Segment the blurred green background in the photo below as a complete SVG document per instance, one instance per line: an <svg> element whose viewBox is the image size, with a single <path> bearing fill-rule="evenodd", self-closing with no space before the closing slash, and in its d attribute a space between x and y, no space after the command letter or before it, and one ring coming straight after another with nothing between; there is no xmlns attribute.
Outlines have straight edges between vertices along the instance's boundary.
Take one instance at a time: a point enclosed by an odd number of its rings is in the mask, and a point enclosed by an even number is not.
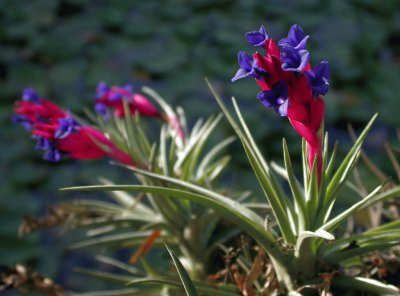
<svg viewBox="0 0 400 296"><path fill-rule="evenodd" d="M381 143L393 137L393 127L399 126L400 94L400 0L353 0L349 1L297 0L149 0L143 1L23 0L0 0L0 122L0 174L0 263L9 265L18 262L24 262L63 283L68 289L90 289L80 287L79 276L65 278L74 265L79 265L85 254L65 252L66 238L46 232L28 236L22 239L17 238L17 229L23 215L45 215L47 205L61 201L66 195L56 191L61 187L95 182L98 171L115 181L124 180L124 172L117 169L110 169L105 160L89 162L64 161L56 164L47 163L41 159L41 153L33 149L34 143L20 126L12 126L11 119L13 105L25 87L35 87L39 93L73 112L82 113L82 107L92 108L92 99L96 85L101 80L111 84L132 83L137 91L143 84L154 88L169 102L184 106L190 121L219 111L204 82L204 77L209 77L224 97L236 96L258 141L269 159L280 157L281 137L287 137L295 155L299 145L299 137L291 130L287 121L279 119L273 111L264 109L255 97L259 87L251 79L233 84L229 81L237 69L237 54L238 50L255 51L244 40L244 32L256 30L263 24L276 41L285 36L291 25L297 23L310 35L309 48L313 65L324 59L330 62L332 74L332 89L326 97L326 125L331 134L331 139L349 143L345 123L351 122L360 128L376 111L380 113L379 122L368 142L379 159ZM249 169L241 153L234 161L235 173L234 179L240 176L241 188L256 186L252 175L242 172ZM222 125L220 133L232 133L226 125Z"/></svg>

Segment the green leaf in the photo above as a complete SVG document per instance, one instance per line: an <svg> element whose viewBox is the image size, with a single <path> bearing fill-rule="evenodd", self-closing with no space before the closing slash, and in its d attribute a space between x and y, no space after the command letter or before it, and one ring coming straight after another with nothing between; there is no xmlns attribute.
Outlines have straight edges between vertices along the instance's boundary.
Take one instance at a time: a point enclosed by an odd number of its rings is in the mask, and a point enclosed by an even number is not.
<svg viewBox="0 0 400 296"><path fill-rule="evenodd" d="M207 295L220 296L237 296L238 294L236 287L232 286L233 285L228 285L213 287L209 285L194 281L194 284L199 292ZM179 279L163 276L159 276L157 277L149 277L136 279L129 282L128 285L138 285L143 284L156 285L160 285L158 284L176 287L181 287L182 285Z"/></svg>
<svg viewBox="0 0 400 296"><path fill-rule="evenodd" d="M245 136L246 141L251 149L251 151L256 157L259 165L262 170L269 179L270 184L272 191L276 193L279 197L277 201L282 205L280 206L284 208L288 215L287 219L291 221L297 220L293 217L296 217L295 212L293 206L291 202L284 191L281 187L277 182L272 170L269 167L267 163L259 150L245 121L242 115L239 107L234 97L232 97L232 102L237 115ZM296 231L297 227L292 225L293 230Z"/></svg>
<svg viewBox="0 0 400 296"><path fill-rule="evenodd" d="M319 228L320 229L327 231L332 232L343 222L351 215L352 215L357 211L361 209L361 207L369 201L375 198L380 190L381 190L384 184L382 184L372 191L368 196L356 203L348 209L337 215Z"/></svg>
<svg viewBox="0 0 400 296"><path fill-rule="evenodd" d="M319 213L317 220L317 225L324 223L329 216L337 195L340 191L343 186L350 175L358 160L360 156L361 146L378 115L379 114L375 114L368 123L360 135L357 140L353 145L331 179L327 186L325 199L322 201L322 209Z"/></svg>
<svg viewBox="0 0 400 296"><path fill-rule="evenodd" d="M335 142L333 150L331 156L324 173L326 181L327 179L327 181L331 178L332 170L333 172L334 165L336 158L338 147L338 142Z"/></svg>
<svg viewBox="0 0 400 296"><path fill-rule="evenodd" d="M380 193L373 198L367 201L360 206L359 210L362 210L367 208L381 201L391 198L399 197L400 195L400 186L397 186L395 187ZM387 182L383 183L386 184L386 183Z"/></svg>
<svg viewBox="0 0 400 296"><path fill-rule="evenodd" d="M194 173L195 167L198 161L203 148L211 133L215 128L221 120L222 116L220 113L216 118L212 120L208 126L204 126L207 128L202 129L202 130L198 139L195 144L194 148L189 158L187 163L185 163L185 167L184 174L185 178L181 178L184 180L189 180L193 177Z"/></svg>
<svg viewBox="0 0 400 296"><path fill-rule="evenodd" d="M234 107L242 127L243 131L236 122L221 99L207 79L206 80L207 84L226 117L234 130L236 132L242 143L251 165L264 192L271 207L285 241L291 243L295 243L295 237L294 233L298 227L294 223L294 210L290 202L281 188L280 189L270 174L270 170L254 141L246 125L234 98L232 100ZM288 217L289 214L291 218Z"/></svg>
<svg viewBox="0 0 400 296"><path fill-rule="evenodd" d="M176 256L170 249L166 244L165 246L169 253L172 259L177 270L182 283L186 293L189 296L196 296L199 294L198 293L193 283L185 269L179 260Z"/></svg>
<svg viewBox="0 0 400 296"><path fill-rule="evenodd" d="M363 291L371 295L400 295L400 290L392 285L388 285L376 280L362 277L357 277L345 276L341 275L341 276L332 278L332 286L338 286L345 289L347 291Z"/></svg>
<svg viewBox="0 0 400 296"><path fill-rule="evenodd" d="M192 201L197 202L205 206L213 209L218 213L235 223L255 239L266 252L278 262L285 263L286 259L282 252L276 247L275 240L271 233L265 231L262 219L256 214L240 204L228 198L211 191L205 189L185 182L146 172L140 171L143 174L155 177L169 181L185 187L197 193L181 190L162 187L133 185L97 186L91 186L67 188L61 190L90 191L113 191L117 190L126 191L139 191L158 194L157 197L170 197L186 199Z"/></svg>
<svg viewBox="0 0 400 296"><path fill-rule="evenodd" d="M374 233L365 232L361 234L357 235L352 235L348 237L337 240L327 245L322 246L319 251L320 256L323 258L332 258L338 255L347 254L342 258L350 257L358 255L357 252L361 254L370 251L365 249L367 247L381 248L384 244L391 243L395 243L399 241L400 237L400 230L398 229L396 230L390 230L378 231ZM356 251L354 254L349 256L351 250ZM331 261L335 263L332 259Z"/></svg>
<svg viewBox="0 0 400 296"><path fill-rule="evenodd" d="M152 296L157 295L154 293L160 293L160 291L161 287L159 288L151 288L147 289L141 288L142 289L134 288L117 289L105 291L104 290L100 291L96 291L80 293L74 293L74 296Z"/></svg>
<svg viewBox="0 0 400 296"><path fill-rule="evenodd" d="M98 261L118 268L124 271L137 276L144 276L137 268L124 262L117 260L113 258L102 255L98 255L94 258Z"/></svg>
<svg viewBox="0 0 400 296"><path fill-rule="evenodd" d="M394 221L380 225L380 226L373 228L365 232L369 234L378 232L386 230L390 230L394 229L396 230L400 228L400 220L396 220Z"/></svg>
<svg viewBox="0 0 400 296"><path fill-rule="evenodd" d="M296 252L299 253L301 252L301 247L305 239L314 238L320 238L331 241L335 239L335 237L331 234L321 229L318 230L314 232L310 231L305 231L301 232L298 238L296 245Z"/></svg>
<svg viewBox="0 0 400 296"><path fill-rule="evenodd" d="M208 166L206 171L201 179L197 180L197 183L202 184L203 184L205 181L207 185L210 185L212 181L219 177L225 168L229 163L231 159L231 156L227 155Z"/></svg>
<svg viewBox="0 0 400 296"><path fill-rule="evenodd" d="M258 161L254 158L254 154L250 152L246 142L242 141L242 142L251 165L262 188L268 200L275 217L282 233L282 235L285 239L285 241L293 243L295 242L295 238L293 228L295 229L298 227L292 227L288 218L286 214L287 213L284 208L281 204L277 195L275 191L273 191L272 186L270 180L260 166Z"/></svg>
<svg viewBox="0 0 400 296"><path fill-rule="evenodd" d="M160 136L160 143L159 156L159 160L160 166L162 170L164 175L169 176L170 174L169 169L167 156L166 141L166 127L163 125L161 129Z"/></svg>
<svg viewBox="0 0 400 296"><path fill-rule="evenodd" d="M152 89L148 87L144 87L143 86L142 91L156 101L157 103L165 113L165 117L168 118L168 121L174 120L178 120L179 117L177 115L168 103L156 92ZM182 140L177 134L176 128L175 128L170 125L169 126L169 131L175 141L176 145L177 145L178 149L182 149L183 145L184 144Z"/></svg>
<svg viewBox="0 0 400 296"><path fill-rule="evenodd" d="M131 211L135 213L139 213L144 215L148 217L149 216L153 217L157 215L157 213L152 209L143 203L138 200L137 197L135 197L125 192L117 191L119 192L110 192L111 197L122 206L125 208L127 208ZM105 185L114 185L114 183L109 180L108 179L103 177L98 178L101 183Z"/></svg>
<svg viewBox="0 0 400 296"><path fill-rule="evenodd" d="M95 246L98 247L109 246L107 247L114 246L123 247L143 244L146 240L152 233L152 231L135 231L137 232L122 233L112 234L99 237L75 243L70 246L70 249L74 249L87 247L91 247ZM173 239L169 236L164 235L156 240L156 244L160 244L163 240L167 240L173 244Z"/></svg>
<svg viewBox="0 0 400 296"><path fill-rule="evenodd" d="M301 193L298 181L295 176L293 170L290 158L288 147L285 139L283 139L283 144L284 160L287 176L292 194L294 198L295 204L296 205L299 217L299 232L308 229L309 222L307 209L306 206L305 199Z"/></svg>
<svg viewBox="0 0 400 296"><path fill-rule="evenodd" d="M307 144L304 138L302 138L302 161L303 180L303 182L304 192L308 192L309 176L310 176L309 171L308 159L307 154Z"/></svg>
<svg viewBox="0 0 400 296"><path fill-rule="evenodd" d="M100 271L96 270L92 270L84 268L76 267L78 268L74 268L74 271L83 274L96 278L103 280L120 284L125 284L129 283L132 279L132 276L122 275L105 272Z"/></svg>
<svg viewBox="0 0 400 296"><path fill-rule="evenodd" d="M216 156L220 151L235 141L235 137L232 136L225 139L212 148L203 158L198 167L196 173L196 179L201 179L202 177L205 173L206 168L210 165L211 162Z"/></svg>
<svg viewBox="0 0 400 296"><path fill-rule="evenodd" d="M319 197L318 186L318 182L317 167L318 169L317 161L317 157L315 157L314 160L310 177L308 187L307 185L308 190L306 195L307 199L306 198L307 212L309 217L316 217L319 201L318 202ZM312 222L310 220L311 224L312 226Z"/></svg>

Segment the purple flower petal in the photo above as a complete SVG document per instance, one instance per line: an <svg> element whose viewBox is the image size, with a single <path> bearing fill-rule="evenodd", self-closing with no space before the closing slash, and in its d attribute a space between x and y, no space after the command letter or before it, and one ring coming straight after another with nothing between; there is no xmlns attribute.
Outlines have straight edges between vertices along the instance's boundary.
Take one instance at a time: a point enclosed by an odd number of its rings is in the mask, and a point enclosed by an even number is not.
<svg viewBox="0 0 400 296"><path fill-rule="evenodd" d="M267 91L262 91L257 94L257 97L261 102L264 106L268 108L273 107L277 105L277 100L275 92L272 90L265 90Z"/></svg>
<svg viewBox="0 0 400 296"><path fill-rule="evenodd" d="M104 118L108 117L107 106L105 104L101 103L96 103L95 106L95 111L97 112Z"/></svg>
<svg viewBox="0 0 400 296"><path fill-rule="evenodd" d="M297 50L303 50L305 49L307 40L309 36L305 34L301 27L296 24L289 29L288 37L282 38L278 43L279 47L289 46L294 48Z"/></svg>
<svg viewBox="0 0 400 296"><path fill-rule="evenodd" d="M246 38L249 43L250 44L254 46L265 46L266 42L269 38L267 33L265 27L262 25L259 31L257 31L247 32L245 35Z"/></svg>
<svg viewBox="0 0 400 296"><path fill-rule="evenodd" d="M282 117L287 116L288 112L288 110L289 100L285 100L281 105L277 106L274 107L276 112L282 116Z"/></svg>
<svg viewBox="0 0 400 296"><path fill-rule="evenodd" d="M14 114L12 117L12 123L16 124L17 123L21 124L24 128L26 131L30 131L32 129L32 125L30 121L26 116L17 114Z"/></svg>
<svg viewBox="0 0 400 296"><path fill-rule="evenodd" d="M36 92L33 88L26 88L23 92L22 98L24 102L25 101L35 103L39 103L40 99Z"/></svg>
<svg viewBox="0 0 400 296"><path fill-rule="evenodd" d="M131 93L132 91L133 93L133 89L132 85L128 85L130 84L123 86L122 88Z"/></svg>
<svg viewBox="0 0 400 296"><path fill-rule="evenodd" d="M64 118L59 119L59 124L60 124L59 128L55 131L54 137L57 139L62 139L66 137L71 133L75 130L74 129L78 126L78 124L73 117L69 116Z"/></svg>
<svg viewBox="0 0 400 296"><path fill-rule="evenodd" d="M113 102L119 101L122 100L123 96L122 94L118 93L114 93L110 95L108 99Z"/></svg>
<svg viewBox="0 0 400 296"><path fill-rule="evenodd" d="M106 94L110 89L105 82L101 81L98 85L96 89L96 94L95 99L99 99L105 96Z"/></svg>
<svg viewBox="0 0 400 296"><path fill-rule="evenodd" d="M325 95L329 90L330 69L329 64L327 61L323 61L314 67L315 68L304 73L313 92L314 96L323 95Z"/></svg>
<svg viewBox="0 0 400 296"><path fill-rule="evenodd" d="M231 80L233 82L237 81L236 80L244 78L249 76L249 73L245 70L241 68L240 68L235 75Z"/></svg>
<svg viewBox="0 0 400 296"><path fill-rule="evenodd" d="M48 150L51 146L50 141L48 139L41 137L36 137L37 141L36 146L35 144L35 149L38 150Z"/></svg>
<svg viewBox="0 0 400 296"><path fill-rule="evenodd" d="M252 70L253 64L253 57L248 54L244 52L240 51L238 54L238 58L239 66L246 71L249 72Z"/></svg>
<svg viewBox="0 0 400 296"><path fill-rule="evenodd" d="M258 66L257 62L253 57L248 54L244 52L239 52L238 55L238 59L240 67L240 68L235 75L231 80L233 82L239 79L251 76L257 79L261 77L259 76L267 75L267 72L263 69Z"/></svg>
<svg viewBox="0 0 400 296"><path fill-rule="evenodd" d="M299 51L294 48L290 46L285 46L281 48L281 53L280 55L282 63L282 69L286 71L301 72L308 63L309 59L309 52L306 50L301 50Z"/></svg>
<svg viewBox="0 0 400 296"><path fill-rule="evenodd" d="M276 111L278 113L282 116L287 116L288 98L287 100L288 94L288 89L286 83L282 80L277 83L274 86L271 90L262 91L258 93L257 97L265 107L270 108L268 107L273 107Z"/></svg>
<svg viewBox="0 0 400 296"><path fill-rule="evenodd" d="M56 162L60 161L61 157L61 152L53 146L51 146L45 153L43 157L46 160L52 162Z"/></svg>

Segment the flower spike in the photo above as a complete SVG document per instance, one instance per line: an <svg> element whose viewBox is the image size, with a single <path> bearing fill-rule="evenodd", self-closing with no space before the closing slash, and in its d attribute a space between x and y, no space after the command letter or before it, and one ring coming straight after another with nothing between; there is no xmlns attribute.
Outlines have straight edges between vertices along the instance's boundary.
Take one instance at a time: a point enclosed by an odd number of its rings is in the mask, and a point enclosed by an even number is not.
<svg viewBox="0 0 400 296"><path fill-rule="evenodd" d="M125 116L125 112L124 101L128 104L129 113L132 114L138 113L141 115L151 117L160 117L161 115L157 108L152 105L149 100L142 95L133 93L131 85L121 86L114 86L110 87L104 82L100 82L96 90L95 101L95 110L106 119L109 117L109 110L113 112L117 117L121 117Z"/></svg>
<svg viewBox="0 0 400 296"><path fill-rule="evenodd" d="M129 165L133 165L132 161L128 155L119 149L101 132L91 127L79 124L72 115L49 101L39 97L33 89L29 88L23 92L22 100L16 103L15 114L13 117L13 123L21 123L27 130L31 132L33 138L37 141L35 149L44 151L43 159L54 162L59 161L64 156L68 156L75 159L95 159L110 156L115 159Z"/></svg>
<svg viewBox="0 0 400 296"><path fill-rule="evenodd" d="M309 64L310 54L306 49L306 44L309 36L305 34L301 27L293 24L287 36L279 41L277 46L273 40L268 38L265 28L261 26L260 30L246 33L246 38L252 46L265 46L266 54L255 53L253 57L243 52L239 52L239 69L232 81L251 76L255 78L262 91L258 93L257 97L266 108L273 107L279 115L286 116L294 129L307 142L308 152L308 160L311 172L315 157L317 157L318 173L319 180L321 175L322 145L318 132L323 121L324 113L324 105L323 96L329 91L329 62L323 61L312 69Z"/></svg>

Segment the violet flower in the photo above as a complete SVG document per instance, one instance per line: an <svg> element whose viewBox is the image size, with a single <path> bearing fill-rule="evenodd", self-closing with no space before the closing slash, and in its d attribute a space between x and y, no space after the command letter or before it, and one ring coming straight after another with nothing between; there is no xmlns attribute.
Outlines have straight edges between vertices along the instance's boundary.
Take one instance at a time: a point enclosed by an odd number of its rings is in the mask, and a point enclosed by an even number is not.
<svg viewBox="0 0 400 296"><path fill-rule="evenodd" d="M259 31L255 31L247 32L245 35L246 38L249 43L253 46L265 46L266 42L269 38L269 37L264 26L262 24L261 27Z"/></svg>
<svg viewBox="0 0 400 296"><path fill-rule="evenodd" d="M289 46L283 46L281 49L280 57L282 62L282 69L285 71L301 72L308 63L309 59L309 52L306 50L297 50L293 47Z"/></svg>
<svg viewBox="0 0 400 296"><path fill-rule="evenodd" d="M74 131L75 128L79 126L79 125L71 115L68 116L64 118L61 118L58 120L59 124L59 126L57 130L55 132L54 137L57 139L61 139L65 138Z"/></svg>
<svg viewBox="0 0 400 296"><path fill-rule="evenodd" d="M268 108L273 107L277 113L283 116L287 116L288 108L288 88L286 83L282 80L278 81L271 90L266 90L262 91L257 94L257 98L261 101L264 106Z"/></svg>
<svg viewBox="0 0 400 296"><path fill-rule="evenodd" d="M40 99L36 92L33 88L26 88L23 92L22 97L23 101L35 103L39 103Z"/></svg>
<svg viewBox="0 0 400 296"><path fill-rule="evenodd" d="M261 76L265 75L268 73L263 69L259 67L258 68L257 62L253 57L248 54L244 52L240 51L238 54L238 59L240 67L236 74L231 80L233 82L239 79L241 79L249 76L253 77L257 79Z"/></svg>
<svg viewBox="0 0 400 296"><path fill-rule="evenodd" d="M299 25L295 24L296 25L293 25L289 31L288 35L289 36L282 39L278 42L279 47L283 47L287 46L292 47L298 51L303 50L305 49L307 40L310 36L306 35L302 29Z"/></svg>
<svg viewBox="0 0 400 296"><path fill-rule="evenodd" d="M325 95L329 90L330 68L329 63L326 61L322 61L311 70L307 71L304 73L308 80L308 82L313 92L313 95L316 96L321 95Z"/></svg>

